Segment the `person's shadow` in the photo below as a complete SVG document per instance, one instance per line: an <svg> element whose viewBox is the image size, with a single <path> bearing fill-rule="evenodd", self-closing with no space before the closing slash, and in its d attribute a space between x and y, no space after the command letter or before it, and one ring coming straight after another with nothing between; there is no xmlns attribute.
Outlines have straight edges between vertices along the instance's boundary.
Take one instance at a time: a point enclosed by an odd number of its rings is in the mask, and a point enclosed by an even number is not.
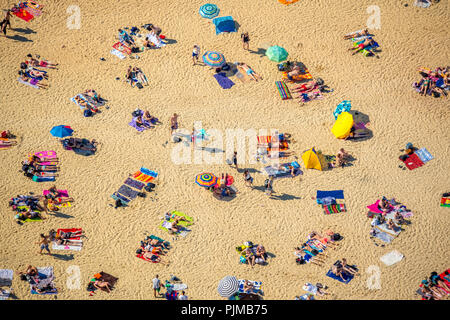
<svg viewBox="0 0 450 320"><path fill-rule="evenodd" d="M277 200L295 200L300 199L302 198L292 195L287 194L283 193L285 194L279 195L273 194L271 197L272 199Z"/></svg>
<svg viewBox="0 0 450 320"><path fill-rule="evenodd" d="M250 53L260 55L260 57L264 57L266 53L266 49L262 48L258 48L258 50L254 51L256 50L252 50L250 49L249 51Z"/></svg>
<svg viewBox="0 0 450 320"><path fill-rule="evenodd" d="M6 38L21 42L33 42L33 40L31 40L25 37L19 35L15 35L13 36L6 36Z"/></svg>
<svg viewBox="0 0 450 320"><path fill-rule="evenodd" d="M13 28L12 30L16 32L27 34L33 34L38 33L28 27L26 29L22 28Z"/></svg>
<svg viewBox="0 0 450 320"><path fill-rule="evenodd" d="M52 256L56 259L66 261L74 260L74 255L72 254L57 254L53 253Z"/></svg>

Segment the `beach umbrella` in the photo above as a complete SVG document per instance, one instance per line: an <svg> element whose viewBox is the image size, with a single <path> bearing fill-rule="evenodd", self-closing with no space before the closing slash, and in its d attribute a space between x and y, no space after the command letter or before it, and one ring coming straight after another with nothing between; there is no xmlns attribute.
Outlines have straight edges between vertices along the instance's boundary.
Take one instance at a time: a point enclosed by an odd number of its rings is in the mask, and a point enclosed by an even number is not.
<svg viewBox="0 0 450 320"><path fill-rule="evenodd" d="M338 116L343 112L349 112L351 109L351 101L349 100L345 100L338 104L338 105L333 113L335 120L337 120Z"/></svg>
<svg viewBox="0 0 450 320"><path fill-rule="evenodd" d="M331 130L332 132L336 137L336 138L341 139L348 137L350 133L352 127L354 123L353 118L353 117L350 113L346 112L342 112L338 117L336 121Z"/></svg>
<svg viewBox="0 0 450 320"><path fill-rule="evenodd" d="M277 62L280 62L287 59L288 55L288 52L283 48L279 46L272 46L267 49L266 54L270 60Z"/></svg>
<svg viewBox="0 0 450 320"><path fill-rule="evenodd" d="M226 63L224 56L221 53L213 51L207 51L203 56L203 62L207 65L213 67L221 67L225 65Z"/></svg>
<svg viewBox="0 0 450 320"><path fill-rule="evenodd" d="M239 283L237 278L233 276L227 276L220 280L218 287L218 291L221 296L224 297L228 298L238 292L239 288Z"/></svg>
<svg viewBox="0 0 450 320"><path fill-rule="evenodd" d="M214 175L210 173L202 173L198 175L197 175L195 179L195 181L199 186L206 187L211 187L216 185L218 180L218 178Z"/></svg>
<svg viewBox="0 0 450 320"><path fill-rule="evenodd" d="M204 18L206 18L211 19L219 15L220 9L216 6L218 5L208 3L203 5L202 5L199 10L200 15Z"/></svg>
<svg viewBox="0 0 450 320"><path fill-rule="evenodd" d="M67 136L71 136L73 132L73 129L69 126L60 125L52 128L50 132L53 136L60 138L63 138Z"/></svg>

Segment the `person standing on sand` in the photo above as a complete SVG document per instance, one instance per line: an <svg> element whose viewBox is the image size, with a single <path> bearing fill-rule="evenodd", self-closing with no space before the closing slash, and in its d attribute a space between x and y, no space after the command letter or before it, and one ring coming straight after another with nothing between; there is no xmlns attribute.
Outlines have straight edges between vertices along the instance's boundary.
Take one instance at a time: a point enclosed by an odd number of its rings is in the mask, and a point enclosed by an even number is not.
<svg viewBox="0 0 450 320"><path fill-rule="evenodd" d="M8 25L10 30L11 29L11 25L10 21L11 15L11 10L7 10L6 9L4 18L0 23L0 29L4 34L6 38L6 28Z"/></svg>
<svg viewBox="0 0 450 320"><path fill-rule="evenodd" d="M237 171L238 170L239 171L238 165L237 162L237 152L235 151L232 158L232 162L235 166Z"/></svg>
<svg viewBox="0 0 450 320"><path fill-rule="evenodd" d="M156 292L160 298L161 294L160 293L161 283L158 275L157 274L153 280L152 279L153 287L154 297L157 298Z"/></svg>
<svg viewBox="0 0 450 320"><path fill-rule="evenodd" d="M44 249L49 253L47 254L51 255L51 253L49 249L49 236L45 236L44 234L40 234L40 236L41 240L38 242L36 243L40 245L40 249L39 254L43 255L42 254L42 252Z"/></svg>
<svg viewBox="0 0 450 320"><path fill-rule="evenodd" d="M244 32L246 33L242 33L241 36L243 46L244 50L249 50L249 41L250 41L249 37L248 32Z"/></svg>
<svg viewBox="0 0 450 320"><path fill-rule="evenodd" d="M172 135L174 133L172 132L178 129L178 116L175 112L172 117L170 119L170 129Z"/></svg>
<svg viewBox="0 0 450 320"><path fill-rule="evenodd" d="M193 65L194 67L198 62L200 51L200 47L198 45L194 45L192 53Z"/></svg>

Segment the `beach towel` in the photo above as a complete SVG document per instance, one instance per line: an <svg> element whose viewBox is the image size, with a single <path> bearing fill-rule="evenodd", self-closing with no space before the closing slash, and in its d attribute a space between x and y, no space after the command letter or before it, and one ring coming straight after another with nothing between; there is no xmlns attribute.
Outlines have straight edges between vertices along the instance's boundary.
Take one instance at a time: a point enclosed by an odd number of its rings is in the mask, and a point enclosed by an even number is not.
<svg viewBox="0 0 450 320"><path fill-rule="evenodd" d="M282 74L282 80L286 80L292 82L307 80L312 79L312 75L309 73L308 69L305 68L303 74L293 76L291 81L288 77L288 72L286 71L285 70Z"/></svg>
<svg viewBox="0 0 450 320"><path fill-rule="evenodd" d="M134 190L129 187L125 185L122 185L117 192L122 195L132 200L136 198L139 192Z"/></svg>
<svg viewBox="0 0 450 320"><path fill-rule="evenodd" d="M32 5L28 2L25 2L26 5L25 5L23 9L29 13L31 15L35 17L40 17L42 15L42 11L35 6L30 6ZM42 7L41 5L40 7Z"/></svg>
<svg viewBox="0 0 450 320"><path fill-rule="evenodd" d="M122 205L127 206L128 204L128 203L132 200L128 199L120 194L116 192L111 195L111 196L115 201L120 200L122 203Z"/></svg>
<svg viewBox="0 0 450 320"><path fill-rule="evenodd" d="M235 83L226 76L226 74L221 72L222 73L215 74L214 77L217 81L220 86L224 89L230 89Z"/></svg>
<svg viewBox="0 0 450 320"><path fill-rule="evenodd" d="M297 2L298 1L300 0L278 0L278 2L285 5L289 5Z"/></svg>
<svg viewBox="0 0 450 320"><path fill-rule="evenodd" d="M334 274L331 269L326 273L326 276L339 281L343 283L347 284L355 277L347 272L343 272L342 275L343 279L344 277L344 281L341 277ZM357 270L358 270L355 266L351 266L353 267ZM335 264L338 263L337 261Z"/></svg>
<svg viewBox="0 0 450 320"><path fill-rule="evenodd" d="M289 165L290 166L294 167L294 177L303 174L302 170L300 170L300 165L295 160L294 162L288 163L284 163L279 166L282 168L278 169L277 167L269 166L265 167L264 169L266 172L268 176L272 176L276 179L278 178L293 177L291 174L291 170L289 169Z"/></svg>
<svg viewBox="0 0 450 320"><path fill-rule="evenodd" d="M289 89L285 83L286 82L280 81L276 81L275 83L279 94L282 100L285 100L292 99L292 96L289 90Z"/></svg>
<svg viewBox="0 0 450 320"><path fill-rule="evenodd" d="M193 218L188 216L185 214L178 211L172 211L171 214L177 214L175 215L184 217L187 221L180 221L179 224L183 227L178 234L179 235L183 237L187 236L187 235L190 230L187 230L186 227L191 225L193 222ZM171 223L175 220L171 218L169 221L165 220L161 221L159 228L162 230L169 231L167 230L171 227Z"/></svg>
<svg viewBox="0 0 450 320"><path fill-rule="evenodd" d="M448 197L442 197L441 199L440 206L443 207L450 207L450 198Z"/></svg>
<svg viewBox="0 0 450 320"><path fill-rule="evenodd" d="M36 89L40 89L40 87L36 85L29 82L30 81L26 81L22 80L19 76L18 81L21 83L27 85Z"/></svg>
<svg viewBox="0 0 450 320"><path fill-rule="evenodd" d="M427 0L415 0L414 2L414 6L419 7L426 8L430 7L431 3L431 1Z"/></svg>
<svg viewBox="0 0 450 320"><path fill-rule="evenodd" d="M136 121L137 119L137 117L133 117L131 123L130 121L129 125L134 128L139 132L146 131L144 130L151 129L151 123L146 120L142 119L142 121L145 126L139 126Z"/></svg>
<svg viewBox="0 0 450 320"><path fill-rule="evenodd" d="M392 251L382 256L380 259L385 265L390 266L395 264L399 262L403 259L404 256L399 251L395 250Z"/></svg>
<svg viewBox="0 0 450 320"><path fill-rule="evenodd" d="M338 105L333 113L333 114L336 121L338 117L342 112L349 112L351 109L351 101L349 100L343 100L342 102L338 104Z"/></svg>
<svg viewBox="0 0 450 320"><path fill-rule="evenodd" d="M374 229L375 233L376 232L373 236L387 243L391 243L394 238L395 237L388 234L377 229Z"/></svg>
<svg viewBox="0 0 450 320"><path fill-rule="evenodd" d="M117 278L109 274L102 271L101 273L100 271L100 276L102 276L98 279L109 283L111 290L113 289L119 278ZM108 292L106 288L101 288L102 291L107 292Z"/></svg>
<svg viewBox="0 0 450 320"><path fill-rule="evenodd" d="M137 171L139 172L134 173L132 177L137 180L146 183L148 183L155 179L155 177L150 175L145 174L141 171Z"/></svg>
<svg viewBox="0 0 450 320"><path fill-rule="evenodd" d="M31 295L32 294L40 294L42 295L57 294L58 292L53 283L54 278L53 267L37 267L38 273L38 283L34 286L38 289L42 289L48 287L46 286L50 286L54 289L50 290L49 290L44 293L38 293L35 289L34 291L33 285L30 284Z"/></svg>
<svg viewBox="0 0 450 320"><path fill-rule="evenodd" d="M13 276L13 270L7 269L0 269L0 287L5 286L10 287L12 286Z"/></svg>
<svg viewBox="0 0 450 320"><path fill-rule="evenodd" d="M237 67L236 77L244 83L251 82L252 80L252 79L244 70L241 66L237 65L236 67Z"/></svg>
<svg viewBox="0 0 450 320"><path fill-rule="evenodd" d="M423 163L425 163L433 159L433 157L428 151L426 148L423 148L416 151L415 152L415 153Z"/></svg>
<svg viewBox="0 0 450 320"><path fill-rule="evenodd" d="M155 34L151 33L150 33L146 35L146 36L151 43L158 48L160 48L166 45L166 43L162 41L161 42L161 38Z"/></svg>
<svg viewBox="0 0 450 320"><path fill-rule="evenodd" d="M315 300L314 295L310 294L305 294L301 296L300 295L299 299L294 299L297 300Z"/></svg>
<svg viewBox="0 0 450 320"><path fill-rule="evenodd" d="M55 250L66 250L81 251L82 247L82 244L81 246L69 245L60 245L55 242L52 242L52 249ZM57 230L57 234L61 234L61 232L72 232L74 233L78 231L82 231L82 229L80 228L73 228L69 229L59 229ZM81 237L72 237L71 236L70 241L83 243L82 242Z"/></svg>
<svg viewBox="0 0 450 320"><path fill-rule="evenodd" d="M409 170L411 170L415 169L424 165L424 164L417 155L418 154L412 153L414 154L410 155L409 156L406 160L402 161Z"/></svg>
<svg viewBox="0 0 450 320"><path fill-rule="evenodd" d="M131 48L127 46L120 42L116 42L112 47L116 50L123 54L124 55L129 55L133 52L131 52Z"/></svg>
<svg viewBox="0 0 450 320"><path fill-rule="evenodd" d="M123 183L129 186L139 190L140 192L145 186L145 184L141 182L134 180L130 178L126 178L128 179Z"/></svg>
<svg viewBox="0 0 450 320"><path fill-rule="evenodd" d="M344 194L343 190L339 190L325 191L317 190L316 195L316 200L318 204L322 204L322 199L326 198L343 199L344 199Z"/></svg>
<svg viewBox="0 0 450 320"><path fill-rule="evenodd" d="M34 155L41 159L45 158L50 159L56 159L57 157L57 155L55 151L49 150L51 151L44 151L36 152Z"/></svg>
<svg viewBox="0 0 450 320"><path fill-rule="evenodd" d="M387 223L383 223L375 226L373 227L379 231L383 232L394 238L398 236L401 232L401 229L397 226L396 230L394 230L388 229L388 227Z"/></svg>
<svg viewBox="0 0 450 320"><path fill-rule="evenodd" d="M36 175L32 177L32 181L39 182L48 182L55 181L56 179L56 177L46 177L36 176Z"/></svg>
<svg viewBox="0 0 450 320"><path fill-rule="evenodd" d="M156 171L150 170L144 167L141 167L140 170L143 174L145 174L154 178L157 178L158 174Z"/></svg>
<svg viewBox="0 0 450 320"><path fill-rule="evenodd" d="M343 212L347 212L345 204L333 204L329 205L322 205L322 207L324 211L324 213L328 215L331 214Z"/></svg>
<svg viewBox="0 0 450 320"><path fill-rule="evenodd" d="M114 55L120 59L125 59L126 57L123 53L115 49L113 49L109 52Z"/></svg>
<svg viewBox="0 0 450 320"><path fill-rule="evenodd" d="M30 22L32 19L33 21L34 16L28 12L23 8L17 9L18 8L14 8L13 10L12 8L12 13L19 18L27 22Z"/></svg>
<svg viewBox="0 0 450 320"><path fill-rule="evenodd" d="M245 279L240 279L238 280L239 284L239 293L252 293L257 294L261 292L262 292L261 286L262 288L262 282L260 281L254 281L248 280L253 286L252 290L250 291L245 292L244 289L244 285L246 281Z"/></svg>

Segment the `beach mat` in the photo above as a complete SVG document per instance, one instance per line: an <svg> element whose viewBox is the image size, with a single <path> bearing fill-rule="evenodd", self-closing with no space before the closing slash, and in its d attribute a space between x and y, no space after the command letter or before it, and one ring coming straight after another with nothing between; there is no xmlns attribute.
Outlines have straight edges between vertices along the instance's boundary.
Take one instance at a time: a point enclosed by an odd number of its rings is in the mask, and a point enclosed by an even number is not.
<svg viewBox="0 0 450 320"><path fill-rule="evenodd" d="M131 52L131 48L122 44L121 42L116 42L112 47L116 50L125 55L129 55L133 52Z"/></svg>
<svg viewBox="0 0 450 320"><path fill-rule="evenodd" d="M132 177L137 180L142 182L147 183L148 183L155 179L154 178L153 176L150 176L141 172L142 171L137 171L139 172L134 173Z"/></svg>
<svg viewBox="0 0 450 320"><path fill-rule="evenodd" d="M129 187L125 185L122 185L117 192L122 195L132 200L136 198L139 192L134 190Z"/></svg>
<svg viewBox="0 0 450 320"><path fill-rule="evenodd" d="M424 165L424 164L417 155L417 154L414 153L411 155L405 160L403 162L408 169L411 170L418 168Z"/></svg>
<svg viewBox="0 0 450 320"><path fill-rule="evenodd" d="M347 272L343 272L342 276L344 279L344 280L340 277L334 274L331 269L325 275L340 282L347 284L355 277ZM354 265L350 267L352 267L357 271L359 270ZM335 263L336 264L338 261Z"/></svg>
<svg viewBox="0 0 450 320"><path fill-rule="evenodd" d="M282 100L285 100L292 99L292 96L289 90L289 89L285 83L286 82L280 81L276 81L275 84L276 84L277 90Z"/></svg>
<svg viewBox="0 0 450 320"><path fill-rule="evenodd" d="M25 81L20 78L18 78L18 81L23 84L27 85L36 89L40 89L41 88L36 85L34 85L27 81Z"/></svg>
<svg viewBox="0 0 450 320"><path fill-rule="evenodd" d="M415 153L423 163L425 163L433 159L433 157L426 148L423 148L416 151L415 152Z"/></svg>
<svg viewBox="0 0 450 320"><path fill-rule="evenodd" d="M300 0L278 0L278 2L285 5L289 5L297 2L298 1Z"/></svg>
<svg viewBox="0 0 450 320"><path fill-rule="evenodd" d="M347 212L345 204L334 204L330 205L322 205L323 210L326 215L334 214L336 213Z"/></svg>
<svg viewBox="0 0 450 320"><path fill-rule="evenodd" d="M29 22L34 19L34 16L28 12L23 8L19 8L21 9L14 9L12 12L15 16L27 22Z"/></svg>
<svg viewBox="0 0 450 320"><path fill-rule="evenodd" d="M227 77L225 73L217 73L219 74L215 74L214 77L217 81L220 86L224 89L230 89L235 83Z"/></svg>
<svg viewBox="0 0 450 320"><path fill-rule="evenodd" d="M131 200L127 198L116 192L111 195L111 196L115 201L120 200L122 204L122 205L127 206L128 204Z"/></svg>
<svg viewBox="0 0 450 320"><path fill-rule="evenodd" d="M100 272L101 277L100 280L107 282L110 284L111 288L112 289L115 285L119 279L109 274L102 271L103 272ZM106 288L102 288L103 291L107 292Z"/></svg>
<svg viewBox="0 0 450 320"><path fill-rule="evenodd" d="M395 264L399 262L403 259L404 256L399 251L395 250L392 251L382 256L380 259L385 265L390 266Z"/></svg>
<svg viewBox="0 0 450 320"><path fill-rule="evenodd" d="M318 204L321 204L321 199L331 197L331 198L340 199L344 199L344 194L343 190L337 190L325 191L317 190L316 195L316 200Z"/></svg>
<svg viewBox="0 0 450 320"><path fill-rule="evenodd" d="M123 183L125 184L136 189L140 191L145 187L145 184L143 183L130 178L126 178L128 179Z"/></svg>
<svg viewBox="0 0 450 320"><path fill-rule="evenodd" d="M13 276L13 270L7 269L0 269L0 287L2 286L6 286L10 287L12 286Z"/></svg>
<svg viewBox="0 0 450 320"><path fill-rule="evenodd" d="M442 197L441 199L440 206L443 207L450 207L450 198L448 197Z"/></svg>

